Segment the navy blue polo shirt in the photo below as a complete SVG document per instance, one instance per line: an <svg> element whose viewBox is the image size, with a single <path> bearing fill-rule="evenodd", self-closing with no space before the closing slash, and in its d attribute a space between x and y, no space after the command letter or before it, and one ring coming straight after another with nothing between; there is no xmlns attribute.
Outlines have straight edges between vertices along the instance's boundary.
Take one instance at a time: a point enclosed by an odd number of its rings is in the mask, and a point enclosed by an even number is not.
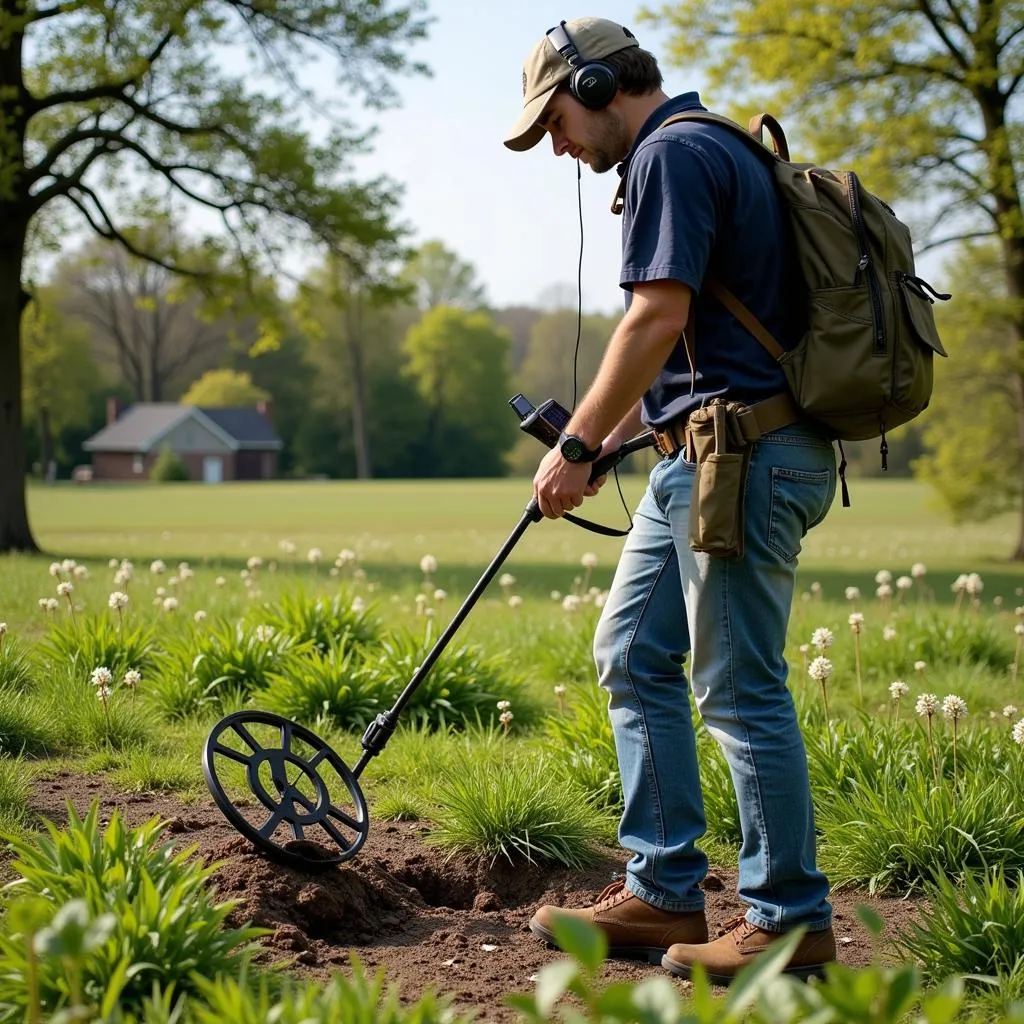
<svg viewBox="0 0 1024 1024"><path fill-rule="evenodd" d="M696 376L693 381L682 335L643 401L643 419L648 426L659 426L720 396L752 403L787 389L781 369L763 347L710 293L700 291L705 275L712 274L748 307L785 349L795 345L801 325L792 246L769 166L722 125L685 121L660 130L659 125L669 116L687 110L704 110L695 91L665 101L645 122L619 171L627 174L623 213L621 286L625 289L628 310L634 283L673 278L690 287L695 302Z"/></svg>

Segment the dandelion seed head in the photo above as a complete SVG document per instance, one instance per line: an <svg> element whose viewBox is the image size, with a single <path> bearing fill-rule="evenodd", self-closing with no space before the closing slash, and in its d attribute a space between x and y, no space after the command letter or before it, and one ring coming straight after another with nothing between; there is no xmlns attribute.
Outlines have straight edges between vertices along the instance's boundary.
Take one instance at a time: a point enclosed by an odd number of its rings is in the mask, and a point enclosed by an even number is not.
<svg viewBox="0 0 1024 1024"><path fill-rule="evenodd" d="M119 591L113 591L108 598L108 605L111 609L116 610L122 609L128 605L129 599L126 593Z"/></svg>
<svg viewBox="0 0 1024 1024"><path fill-rule="evenodd" d="M817 596L821 594L822 590L822 586L820 582L815 581L810 584L810 591L812 595Z"/></svg>
<svg viewBox="0 0 1024 1024"><path fill-rule="evenodd" d="M827 658L823 656L818 656L813 659L808 667L808 675L816 681L823 682L829 678L833 672L833 663Z"/></svg>
<svg viewBox="0 0 1024 1024"><path fill-rule="evenodd" d="M1018 708L1011 704L1007 704L1002 710L1002 716L1008 719L1015 717L1018 712Z"/></svg>
<svg viewBox="0 0 1024 1024"><path fill-rule="evenodd" d="M44 611L48 609L49 602L48 598L43 597L38 599L38 605L40 609Z"/></svg>
<svg viewBox="0 0 1024 1024"><path fill-rule="evenodd" d="M898 680L893 682L889 686L889 690L890 696L894 701L898 701L909 692L909 686L903 681Z"/></svg>
<svg viewBox="0 0 1024 1024"><path fill-rule="evenodd" d="M864 621L864 614L857 612L849 614L848 623L855 633L859 633Z"/></svg>
<svg viewBox="0 0 1024 1024"><path fill-rule="evenodd" d="M859 588L852 586L845 589L845 596L847 600L853 602L859 600L861 596Z"/></svg>
<svg viewBox="0 0 1024 1024"><path fill-rule="evenodd" d="M438 564L436 558L431 554L424 554L420 561L420 569L423 574L427 576L431 575L437 571Z"/></svg>
<svg viewBox="0 0 1024 1024"><path fill-rule="evenodd" d="M194 613L193 617L195 624L202 624L206 620L207 616L207 612L203 609L199 609Z"/></svg>
<svg viewBox="0 0 1024 1024"><path fill-rule="evenodd" d="M884 569L877 572L874 578L876 584L883 585L891 584L893 577L890 571Z"/></svg>
<svg viewBox="0 0 1024 1024"><path fill-rule="evenodd" d="M279 542L279 549L287 555L294 555L297 549L295 544L291 540L284 539Z"/></svg>
<svg viewBox="0 0 1024 1024"><path fill-rule="evenodd" d="M519 595L513 595L508 598L508 606L513 609L517 609L522 606L523 600Z"/></svg>
<svg viewBox="0 0 1024 1024"><path fill-rule="evenodd" d="M831 647L834 641L834 635L832 631L826 627L819 627L812 632L811 643L817 650L822 651Z"/></svg>
<svg viewBox="0 0 1024 1024"><path fill-rule="evenodd" d="M897 590L906 591L912 588L914 580L909 576L904 575L897 578L896 583Z"/></svg>
<svg viewBox="0 0 1024 1024"><path fill-rule="evenodd" d="M166 571L166 565L163 560L157 559L152 562L150 566L150 573L154 575L163 575Z"/></svg>
<svg viewBox="0 0 1024 1024"><path fill-rule="evenodd" d="M508 700L498 700L496 707L501 711L507 710L511 708L511 702Z"/></svg>
<svg viewBox="0 0 1024 1024"><path fill-rule="evenodd" d="M1017 623L1014 628L1015 635L1020 636L1024 636L1024 623Z"/></svg>
<svg viewBox="0 0 1024 1024"><path fill-rule="evenodd" d="M355 614L359 615L366 611L366 603L361 597L357 596L353 598L349 609Z"/></svg>
<svg viewBox="0 0 1024 1024"><path fill-rule="evenodd" d="M977 596L983 591L984 587L983 581L979 574L975 573L971 573L967 577L965 588L970 596Z"/></svg>
<svg viewBox="0 0 1024 1024"><path fill-rule="evenodd" d="M557 684L554 688L554 693L557 697L561 697L565 695L567 687L563 684Z"/></svg>
<svg viewBox="0 0 1024 1024"><path fill-rule="evenodd" d="M264 563L260 556L251 556L247 561L246 565L250 571L254 571L260 569Z"/></svg>
<svg viewBox="0 0 1024 1024"><path fill-rule="evenodd" d="M8 627L6 622L0 622L0 637L6 635Z"/></svg>
<svg viewBox="0 0 1024 1024"><path fill-rule="evenodd" d="M114 575L113 580L115 586L125 586L129 581L131 577L130 574L126 573L124 569L119 568Z"/></svg>
<svg viewBox="0 0 1024 1024"><path fill-rule="evenodd" d="M62 575L62 568L61 563L55 562L50 564L48 571L51 577L58 578Z"/></svg>
<svg viewBox="0 0 1024 1024"><path fill-rule="evenodd" d="M68 597L72 593L74 588L72 583L69 581L65 581L58 584L57 591L58 596L63 597Z"/></svg>
<svg viewBox="0 0 1024 1024"><path fill-rule="evenodd" d="M919 579L924 577L927 573L926 566L922 563L918 562L913 564L911 568L911 577L914 579Z"/></svg>
<svg viewBox="0 0 1024 1024"><path fill-rule="evenodd" d="M595 552L586 552L581 557L580 563L583 568L591 570L597 567L598 563L598 558Z"/></svg>
<svg viewBox="0 0 1024 1024"><path fill-rule="evenodd" d="M76 565L73 570L73 576L79 580L85 580L89 578L89 573L87 567L83 565Z"/></svg>
<svg viewBox="0 0 1024 1024"><path fill-rule="evenodd" d="M499 721L503 727L507 727L514 717L513 712L506 710L499 716Z"/></svg>
<svg viewBox="0 0 1024 1024"><path fill-rule="evenodd" d="M447 597L447 594L445 590L440 588L434 589L433 597L435 601L439 603L444 601Z"/></svg>
<svg viewBox="0 0 1024 1024"><path fill-rule="evenodd" d="M896 638L897 634L896 628L890 625L886 625L883 629L883 639L890 642Z"/></svg>
<svg viewBox="0 0 1024 1024"><path fill-rule="evenodd" d="M925 661L919 660L914 662L914 668L916 672L923 673L927 666Z"/></svg>
<svg viewBox="0 0 1024 1024"><path fill-rule="evenodd" d="M226 578L223 576L217 576L214 582L216 587L222 587L226 585Z"/></svg>
<svg viewBox="0 0 1024 1024"><path fill-rule="evenodd" d="M581 600L576 594L568 594L563 598L561 603L563 610L570 613L578 611L581 605Z"/></svg>
<svg viewBox="0 0 1024 1024"><path fill-rule="evenodd" d="M178 599L172 596L164 597L162 604L163 612L172 613L178 609L179 605Z"/></svg>
<svg viewBox="0 0 1024 1024"><path fill-rule="evenodd" d="M56 611L59 607L59 602L57 598L49 598L46 602L46 610L50 612Z"/></svg>
<svg viewBox="0 0 1024 1024"><path fill-rule="evenodd" d="M939 707L938 697L934 694L930 693L926 693L919 696L915 704L915 711L918 715L930 717L936 713Z"/></svg>
<svg viewBox="0 0 1024 1024"><path fill-rule="evenodd" d="M307 556L307 561L311 564L318 564L322 559L322 549L315 547L308 549Z"/></svg>
<svg viewBox="0 0 1024 1024"><path fill-rule="evenodd" d="M506 589L516 584L516 577L509 573L503 573L499 578L498 582L500 587Z"/></svg>
<svg viewBox="0 0 1024 1024"><path fill-rule="evenodd" d="M892 597L892 588L888 583L877 586L876 593L877 598L881 600L885 600Z"/></svg>
<svg viewBox="0 0 1024 1024"><path fill-rule="evenodd" d="M550 594L550 598L554 601L561 601L562 597L561 592L557 590L553 590Z"/></svg>
<svg viewBox="0 0 1024 1024"><path fill-rule="evenodd" d="M804 655L808 653L810 649L810 644L804 643L799 646L799 652Z"/></svg>
<svg viewBox="0 0 1024 1024"><path fill-rule="evenodd" d="M108 569L116 570L119 566L119 561L115 558L111 558L108 562Z"/></svg>
<svg viewBox="0 0 1024 1024"><path fill-rule="evenodd" d="M339 552L337 560L338 568L345 568L357 561L357 556L354 550L348 549L344 549Z"/></svg>
<svg viewBox="0 0 1024 1024"><path fill-rule="evenodd" d="M102 685L97 688L96 697L104 703L111 698L112 692L109 686L105 685Z"/></svg>
<svg viewBox="0 0 1024 1024"><path fill-rule="evenodd" d="M943 698L941 707L944 717L952 721L958 720L967 716L968 710L966 701L960 696L953 694L949 694Z"/></svg>

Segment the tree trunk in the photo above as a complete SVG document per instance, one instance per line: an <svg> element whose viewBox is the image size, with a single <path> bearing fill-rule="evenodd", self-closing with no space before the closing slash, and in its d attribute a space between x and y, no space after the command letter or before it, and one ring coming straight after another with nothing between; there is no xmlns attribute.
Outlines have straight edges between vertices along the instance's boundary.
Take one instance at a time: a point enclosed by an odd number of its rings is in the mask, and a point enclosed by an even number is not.
<svg viewBox="0 0 1024 1024"><path fill-rule="evenodd" d="M1003 240L1003 249L1007 279L1007 291L1016 304L1018 310L1024 309L1024 237L1017 235ZM1018 312L1014 326L1017 356L1017 365L1015 379L1017 394L1016 408L1017 418L1017 443L1020 465L1024 470L1024 314ZM1012 556L1013 561L1024 561L1024 495L1021 495L1020 533L1016 549ZM1018 211L1022 208L1018 197Z"/></svg>
<svg viewBox="0 0 1024 1024"><path fill-rule="evenodd" d="M352 412L353 442L356 465L356 474L358 479L372 479L372 467L366 418L365 372L363 362L362 339L362 298L357 288L350 292L348 308L347 341L349 352L352 377Z"/></svg>
<svg viewBox="0 0 1024 1024"><path fill-rule="evenodd" d="M53 456L53 447L51 421L49 410L44 404L39 411L40 451L40 461L42 478L49 483L49 469Z"/></svg>

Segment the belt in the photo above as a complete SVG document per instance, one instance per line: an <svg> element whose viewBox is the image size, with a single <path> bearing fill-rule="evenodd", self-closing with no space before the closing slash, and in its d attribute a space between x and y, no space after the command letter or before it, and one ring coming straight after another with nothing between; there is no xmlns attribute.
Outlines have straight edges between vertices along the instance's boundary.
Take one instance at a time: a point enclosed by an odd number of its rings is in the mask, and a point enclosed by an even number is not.
<svg viewBox="0 0 1024 1024"><path fill-rule="evenodd" d="M762 435L789 425L803 417L789 392L784 392L746 407L736 418L744 444L751 444L759 440ZM662 457L669 457L688 447L687 436L688 413L653 430L656 449Z"/></svg>

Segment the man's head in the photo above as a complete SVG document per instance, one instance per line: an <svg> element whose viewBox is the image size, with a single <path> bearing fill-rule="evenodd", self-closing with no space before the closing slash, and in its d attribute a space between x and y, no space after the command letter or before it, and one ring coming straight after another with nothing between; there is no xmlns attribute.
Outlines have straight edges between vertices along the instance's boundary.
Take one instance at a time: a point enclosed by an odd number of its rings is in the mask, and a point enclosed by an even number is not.
<svg viewBox="0 0 1024 1024"><path fill-rule="evenodd" d="M549 130L556 154L567 153L588 163L598 174L607 170L627 154L635 129L623 98L660 94L662 76L653 56L641 49L631 31L606 19L582 18L556 25L534 48L523 66L523 111L504 143L510 150L523 151L533 148Z"/></svg>

